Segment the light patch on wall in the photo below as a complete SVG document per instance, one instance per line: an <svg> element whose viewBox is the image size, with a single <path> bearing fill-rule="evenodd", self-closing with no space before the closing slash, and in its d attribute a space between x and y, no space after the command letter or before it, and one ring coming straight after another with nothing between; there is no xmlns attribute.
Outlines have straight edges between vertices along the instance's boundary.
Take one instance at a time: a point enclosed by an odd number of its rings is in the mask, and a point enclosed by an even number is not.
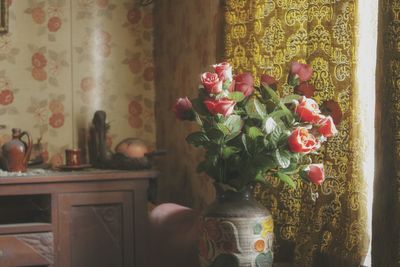
<svg viewBox="0 0 400 267"><path fill-rule="evenodd" d="M376 61L377 39L378 1L372 0L366 1L358 1L358 33L357 60L357 67L356 71L357 81L359 108L357 114L360 114L359 119L361 134L363 138L363 153L364 157L362 162L363 172L367 185L367 201L368 223L368 231L370 238L372 235L372 208L373 192L375 153L375 126L374 128L375 118L374 114L375 108L375 79ZM370 243L368 254L364 264L366 266L371 266L371 245Z"/></svg>

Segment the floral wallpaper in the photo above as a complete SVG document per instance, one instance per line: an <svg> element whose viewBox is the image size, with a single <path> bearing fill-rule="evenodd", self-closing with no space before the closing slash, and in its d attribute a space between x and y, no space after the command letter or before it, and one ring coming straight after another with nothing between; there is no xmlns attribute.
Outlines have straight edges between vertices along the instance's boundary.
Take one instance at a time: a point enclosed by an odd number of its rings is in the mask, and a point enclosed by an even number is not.
<svg viewBox="0 0 400 267"><path fill-rule="evenodd" d="M11 128L18 127L30 132L36 144L34 154L41 153L47 162L58 165L64 163L64 152L66 148L79 147L85 151L88 131L95 110L105 110L111 127L108 134L108 144L112 148L121 140L127 137L138 137L144 140L150 147L154 147L155 139L154 106L153 22L153 6L139 7L135 1L125 0L35 0L15 1L9 0L9 32L0 36L0 123L8 127L0 131L0 145L10 139Z"/></svg>
<svg viewBox="0 0 400 267"><path fill-rule="evenodd" d="M199 74L210 69L212 64L220 60L220 49L223 36L221 27L223 18L221 1L211 0L193 1L173 0L155 1L155 42L156 87L156 107L157 147L167 149L167 156L160 158L158 166L161 173L159 180L159 200L178 203L200 209L213 200L215 194L211 179L196 172L196 166L202 158L202 151L189 146L185 141L185 137L198 126L193 123L183 123L176 119L171 109L177 98L183 96L195 96L199 82Z"/></svg>

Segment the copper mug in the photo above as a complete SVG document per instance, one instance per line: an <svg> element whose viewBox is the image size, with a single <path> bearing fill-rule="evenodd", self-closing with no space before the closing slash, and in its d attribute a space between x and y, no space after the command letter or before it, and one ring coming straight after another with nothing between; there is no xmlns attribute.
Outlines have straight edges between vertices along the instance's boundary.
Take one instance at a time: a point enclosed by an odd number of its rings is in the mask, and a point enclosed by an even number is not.
<svg viewBox="0 0 400 267"><path fill-rule="evenodd" d="M65 151L66 165L69 166L77 166L81 165L81 150L79 149L66 149Z"/></svg>

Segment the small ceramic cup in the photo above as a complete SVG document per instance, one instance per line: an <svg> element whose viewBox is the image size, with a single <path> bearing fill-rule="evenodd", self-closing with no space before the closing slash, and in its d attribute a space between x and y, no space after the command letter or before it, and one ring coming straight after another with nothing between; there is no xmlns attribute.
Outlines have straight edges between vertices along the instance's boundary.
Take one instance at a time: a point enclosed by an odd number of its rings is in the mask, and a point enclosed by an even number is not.
<svg viewBox="0 0 400 267"><path fill-rule="evenodd" d="M81 165L81 150L79 149L66 149L65 151L66 165L69 166L77 166Z"/></svg>

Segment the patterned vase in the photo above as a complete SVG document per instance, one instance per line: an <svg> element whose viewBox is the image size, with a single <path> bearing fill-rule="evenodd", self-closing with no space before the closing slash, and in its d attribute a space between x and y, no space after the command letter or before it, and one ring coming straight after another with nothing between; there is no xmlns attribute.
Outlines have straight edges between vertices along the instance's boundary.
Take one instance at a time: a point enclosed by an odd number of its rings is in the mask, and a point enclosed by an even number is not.
<svg viewBox="0 0 400 267"><path fill-rule="evenodd" d="M201 232L199 243L199 254L200 262L202 267L272 267L273 261L273 256L272 247L274 238L273 231L273 222L271 214L265 207L257 203L253 198L249 190L241 192L228 191L221 194L213 204L205 210L202 217Z"/></svg>

